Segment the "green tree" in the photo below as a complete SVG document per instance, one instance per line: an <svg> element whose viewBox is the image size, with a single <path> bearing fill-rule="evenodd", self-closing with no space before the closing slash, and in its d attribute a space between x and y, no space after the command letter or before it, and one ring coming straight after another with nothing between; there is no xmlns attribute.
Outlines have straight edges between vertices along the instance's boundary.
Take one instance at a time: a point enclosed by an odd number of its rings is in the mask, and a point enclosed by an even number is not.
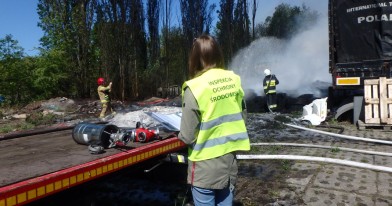
<svg viewBox="0 0 392 206"><path fill-rule="evenodd" d="M215 9L216 5L212 4L208 7L208 0L180 0L181 17L181 21L183 30L183 34L185 37L185 41L183 45L190 49L193 42L193 39L204 33L209 34L212 20L212 13ZM188 74L188 69L184 68L183 75L184 73L184 81ZM183 60L187 63L187 58Z"/></svg>
<svg viewBox="0 0 392 206"><path fill-rule="evenodd" d="M184 61L185 59L187 60L188 56L187 55L189 51L189 48L184 47L185 37L183 34L182 28L180 27L172 27L169 32L168 35L168 42L167 46L170 48L176 48L171 50L168 57L171 60L167 62L168 64L168 73L172 75L168 75L168 85L177 85L181 86L184 81L184 76L182 75L177 75L179 74L183 74L184 69L184 67L187 71L188 69L187 61Z"/></svg>
<svg viewBox="0 0 392 206"><path fill-rule="evenodd" d="M151 0L147 2L147 13L149 41L149 58L151 62L151 65L154 65L159 59L159 50L160 46L159 41L159 7L160 5L158 0Z"/></svg>
<svg viewBox="0 0 392 206"><path fill-rule="evenodd" d="M255 20L257 12L258 4L257 0L253 0L252 9L252 39L254 40L256 36L255 27Z"/></svg>
<svg viewBox="0 0 392 206"><path fill-rule="evenodd" d="M43 29L45 35L41 39L42 44L44 49L62 51L64 52L63 58L69 63L62 69L68 72L74 84L73 88L78 88L75 92L78 97L89 97L95 89L94 73L95 71L94 66L90 63L95 62L94 57L94 53L92 49L92 40L91 31L94 25L95 11L97 0L39 0L37 10L39 15L40 21L38 25Z"/></svg>
<svg viewBox="0 0 392 206"><path fill-rule="evenodd" d="M226 65L233 56L234 51L233 50L233 39L234 41L233 32L233 20L234 4L234 0L220 0L220 9L217 11L218 15L218 21L216 27L216 31L215 31L217 38L221 45L225 60Z"/></svg>
<svg viewBox="0 0 392 206"><path fill-rule="evenodd" d="M43 51L40 57L36 58L35 66L33 74L33 85L35 89L35 96L41 99L51 98L54 96L74 96L75 94L76 88L72 88L75 86L70 80L70 74L62 69L66 67L67 63L64 56L64 51L52 49L53 50Z"/></svg>
<svg viewBox="0 0 392 206"><path fill-rule="evenodd" d="M267 36L267 28L269 27L271 20L271 16L267 16L269 17L266 17L265 21L256 25L255 28L255 37L256 39L261 37L263 36Z"/></svg>
<svg viewBox="0 0 392 206"><path fill-rule="evenodd" d="M132 29L132 38L133 47L134 54L133 52L132 66L136 73L131 73L128 75L134 75L133 87L129 88L133 91L132 96L139 98L143 98L146 96L150 96L153 92L150 87L147 80L152 77L143 74L147 72L147 63L148 59L147 54L147 44L145 28L145 17L142 0L133 0L132 2L133 8L131 13Z"/></svg>
<svg viewBox="0 0 392 206"><path fill-rule="evenodd" d="M250 44L251 39L250 32L250 22L248 12L248 4L246 0L236 0L236 4L234 0L220 0L220 9L218 12L218 20L216 28L216 33L218 40L222 47L226 63L230 62L231 59L235 53L240 49Z"/></svg>
<svg viewBox="0 0 392 206"><path fill-rule="evenodd" d="M161 34L162 38L161 47L161 53L159 63L160 61L158 70L156 74L158 77L158 81L159 87L168 87L173 82L169 82L169 78L174 74L169 74L169 68L170 70L169 64L171 64L172 57L171 59L171 57L173 53L170 51L177 51L177 48L170 48L169 45L173 45L169 43L169 37L171 30L171 19L172 5L173 1L171 0L163 0L165 4L160 4L163 6L162 9L162 20L161 18L162 25ZM185 77L182 75L177 75L182 73L182 69L176 76L178 76ZM183 61L183 59L180 60Z"/></svg>
<svg viewBox="0 0 392 206"><path fill-rule="evenodd" d="M18 41L13 39L13 36L9 34L2 39L0 39L0 60L11 59L19 59L23 58L24 54L24 49L18 45Z"/></svg>
<svg viewBox="0 0 392 206"><path fill-rule="evenodd" d="M6 35L5 38L0 39L0 79L1 85L0 90L0 94L4 96L9 104L13 105L15 104L27 102L32 100L32 96L31 94L33 90L31 82L32 79L30 74L32 69L30 62L31 59L23 59L24 55L24 52L23 48L19 46L17 40L13 39L12 35Z"/></svg>
<svg viewBox="0 0 392 206"><path fill-rule="evenodd" d="M97 18L97 22L94 30L100 65L98 70L100 75L109 80L114 82L112 92L114 96L122 100L138 98L144 93L145 86L149 86L143 82L145 79L143 74L147 69L147 44L144 20L144 11L142 2L139 0L130 0L108 1L102 0L98 3Z"/></svg>
<svg viewBox="0 0 392 206"><path fill-rule="evenodd" d="M279 5L275 8L275 11L271 19L270 25L267 30L267 35L271 36L275 36L278 38L286 38L290 37L290 35L294 33L296 27L295 26L296 22L294 21L295 17L299 15L301 11L299 7L297 6L292 7L289 5L284 3Z"/></svg>
<svg viewBox="0 0 392 206"><path fill-rule="evenodd" d="M248 46L250 42L251 38L250 33L250 22L248 13L247 2L246 0L238 0L236 6L234 10L233 29L233 35L234 39L233 44L233 51L236 52L242 48Z"/></svg>
<svg viewBox="0 0 392 206"><path fill-rule="evenodd" d="M147 79L146 80L145 84L149 86L148 90L150 95L155 94L155 89L160 86L159 76L154 74L156 74L160 66L160 47L159 24L160 8L159 10L160 0L152 0L147 2L147 12L148 34L148 67L146 71L145 70L144 74L152 77Z"/></svg>
<svg viewBox="0 0 392 206"><path fill-rule="evenodd" d="M267 17L264 23L258 25L257 28L258 32L258 36L274 36L278 38L290 38L301 30L306 29L313 25L317 22L319 15L316 11L313 11L304 5L301 7L295 6L291 6L287 4L282 3L275 8L275 11L272 16Z"/></svg>

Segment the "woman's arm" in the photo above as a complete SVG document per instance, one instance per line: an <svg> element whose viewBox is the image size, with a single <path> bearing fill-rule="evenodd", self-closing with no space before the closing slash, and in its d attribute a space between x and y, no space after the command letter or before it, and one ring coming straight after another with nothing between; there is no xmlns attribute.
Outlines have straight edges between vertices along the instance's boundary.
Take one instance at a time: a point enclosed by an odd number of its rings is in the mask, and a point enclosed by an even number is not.
<svg viewBox="0 0 392 206"><path fill-rule="evenodd" d="M196 100L189 88L186 88L184 92L184 96L182 104L182 113L181 124L180 128L179 139L183 141L184 143L188 145L192 144L196 141L196 137L198 130L198 125L200 125L200 114L198 105Z"/></svg>

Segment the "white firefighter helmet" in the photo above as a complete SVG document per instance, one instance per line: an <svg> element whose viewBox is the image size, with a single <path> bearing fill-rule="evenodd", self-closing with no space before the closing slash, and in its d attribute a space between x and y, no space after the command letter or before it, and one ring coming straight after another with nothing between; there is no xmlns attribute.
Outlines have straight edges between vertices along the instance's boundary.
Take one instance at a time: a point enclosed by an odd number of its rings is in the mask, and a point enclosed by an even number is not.
<svg viewBox="0 0 392 206"><path fill-rule="evenodd" d="M270 69L265 69L264 71L264 75L267 76L271 74L271 73Z"/></svg>

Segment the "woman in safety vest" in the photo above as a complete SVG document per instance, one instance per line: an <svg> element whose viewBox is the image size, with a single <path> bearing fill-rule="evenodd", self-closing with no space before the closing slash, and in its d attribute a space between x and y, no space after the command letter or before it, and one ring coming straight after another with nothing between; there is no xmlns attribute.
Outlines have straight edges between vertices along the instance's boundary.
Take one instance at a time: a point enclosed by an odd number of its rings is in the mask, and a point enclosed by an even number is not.
<svg viewBox="0 0 392 206"><path fill-rule="evenodd" d="M189 61L189 71L192 79L185 82L182 87L182 98L183 96L181 125L179 137L184 143L188 145L188 174L187 181L191 186L193 198L195 205L232 205L233 201L234 186L236 182L238 170L235 151L246 151L250 150L250 144L244 118L246 113L245 104L243 98L244 94L241 84L241 78L233 72L224 69L224 64L223 55L219 45L214 38L208 35L202 35L195 39L190 52Z"/></svg>

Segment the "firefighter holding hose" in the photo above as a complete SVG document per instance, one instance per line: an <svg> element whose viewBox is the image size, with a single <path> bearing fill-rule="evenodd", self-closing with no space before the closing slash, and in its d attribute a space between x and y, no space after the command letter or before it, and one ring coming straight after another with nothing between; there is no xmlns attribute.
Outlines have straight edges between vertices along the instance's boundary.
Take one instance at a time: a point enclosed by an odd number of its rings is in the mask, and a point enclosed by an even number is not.
<svg viewBox="0 0 392 206"><path fill-rule="evenodd" d="M236 182L238 170L237 162L235 153L238 151L246 151L250 150L250 144L244 118L246 113L244 98L244 92L241 86L241 81L240 76L231 71L225 70L223 57L221 49L216 40L212 37L208 35L202 35L194 40L189 57L189 72L192 78L184 83L182 89L182 114L179 139L188 145L188 174L187 181L191 186L192 193L194 202L196 206L203 205L232 205L233 201L234 186Z"/></svg>
<svg viewBox="0 0 392 206"><path fill-rule="evenodd" d="M110 110L110 111L112 114L112 115L116 114L113 110L113 109L111 105L111 100L109 95L111 91L112 83L111 81L108 86L104 86L105 82L104 78L101 77L97 79L98 88L97 89L100 100L102 104L102 110L100 114L99 118L104 118L107 111Z"/></svg>
<svg viewBox="0 0 392 206"><path fill-rule="evenodd" d="M264 93L266 94L266 98L267 106L270 112L275 112L277 108L277 104L276 87L279 83L279 81L274 74L271 74L271 70L267 68L267 69L264 70L264 74L265 76L263 81L263 85Z"/></svg>

